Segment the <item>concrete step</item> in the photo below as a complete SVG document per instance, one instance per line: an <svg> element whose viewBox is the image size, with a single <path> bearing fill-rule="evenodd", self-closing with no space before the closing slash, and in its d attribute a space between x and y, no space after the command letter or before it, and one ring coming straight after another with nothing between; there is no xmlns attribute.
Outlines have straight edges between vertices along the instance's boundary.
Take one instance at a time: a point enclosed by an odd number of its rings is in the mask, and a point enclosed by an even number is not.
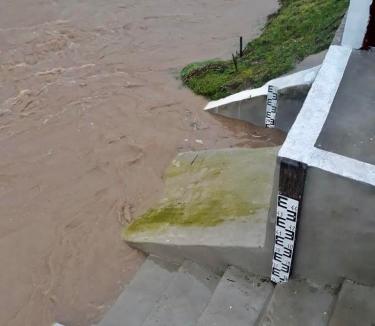
<svg viewBox="0 0 375 326"><path fill-rule="evenodd" d="M217 275L203 269L195 263L189 261L185 261L175 276L171 281L169 285L142 326L195 326L198 319L206 307L220 279ZM129 324L128 326L133 326Z"/></svg>
<svg viewBox="0 0 375 326"><path fill-rule="evenodd" d="M272 294L273 286L270 282L265 282L256 277L252 277L245 273L234 267L229 267L220 281L215 291L209 304L199 320L197 326L245 326L254 325L258 318L264 306Z"/></svg>
<svg viewBox="0 0 375 326"><path fill-rule="evenodd" d="M178 154L165 173L165 187L162 199L156 206L138 218L124 230L124 237L131 246L154 255L171 259L191 260L215 270L225 271L228 266L233 265L252 274L269 276L270 272L271 250L264 251L267 235L267 225L270 205L272 196L278 147L273 148L208 150Z"/></svg>
<svg viewBox="0 0 375 326"><path fill-rule="evenodd" d="M320 287L310 284L305 281L300 281L291 280L287 284L277 285L259 326L327 326L335 297L332 290Z"/></svg>
<svg viewBox="0 0 375 326"><path fill-rule="evenodd" d="M125 289L116 302L98 326L140 326L147 317L173 278L179 267L177 265L163 261L155 257L149 256L138 271L134 278Z"/></svg>
<svg viewBox="0 0 375 326"><path fill-rule="evenodd" d="M338 298L329 326L371 326L375 325L375 287L370 287L356 284L350 281L346 280L343 285Z"/></svg>

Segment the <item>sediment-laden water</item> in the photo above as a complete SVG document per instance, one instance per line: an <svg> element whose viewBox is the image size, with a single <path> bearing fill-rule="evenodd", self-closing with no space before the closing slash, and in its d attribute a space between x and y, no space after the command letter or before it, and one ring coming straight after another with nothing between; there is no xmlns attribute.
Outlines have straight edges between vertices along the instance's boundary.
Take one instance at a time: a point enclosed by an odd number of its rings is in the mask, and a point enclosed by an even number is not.
<svg viewBox="0 0 375 326"><path fill-rule="evenodd" d="M279 133L217 118L201 111L206 102L183 88L177 77L180 68L191 61L228 56L234 51L241 34L247 39L256 36L267 15L277 8L276 0L80 0L9 0L0 2L0 267L0 326L49 325L54 319L69 326L86 326L98 320L141 264L143 257L121 242L120 233L122 225L154 203L162 192L162 172L178 151L235 146L260 146L278 144L282 137Z"/></svg>

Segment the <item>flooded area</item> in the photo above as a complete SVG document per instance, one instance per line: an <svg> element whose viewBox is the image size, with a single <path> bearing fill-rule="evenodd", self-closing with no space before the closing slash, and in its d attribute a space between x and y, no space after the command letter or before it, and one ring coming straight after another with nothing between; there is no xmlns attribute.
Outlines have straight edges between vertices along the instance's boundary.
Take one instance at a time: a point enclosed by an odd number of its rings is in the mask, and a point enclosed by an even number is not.
<svg viewBox="0 0 375 326"><path fill-rule="evenodd" d="M281 133L216 117L202 111L207 101L194 95L182 86L178 76L179 70L189 62L216 57L229 57L236 49L240 34L247 40L258 34L268 15L277 9L277 0L79 0L9 0L0 2L0 218L0 326L45 326L56 320L67 326L88 326L98 321L134 274L144 259L142 255L126 246L120 235L122 226L158 200L163 188L162 173L178 152L211 148L238 147L259 147L280 144L283 138Z"/></svg>

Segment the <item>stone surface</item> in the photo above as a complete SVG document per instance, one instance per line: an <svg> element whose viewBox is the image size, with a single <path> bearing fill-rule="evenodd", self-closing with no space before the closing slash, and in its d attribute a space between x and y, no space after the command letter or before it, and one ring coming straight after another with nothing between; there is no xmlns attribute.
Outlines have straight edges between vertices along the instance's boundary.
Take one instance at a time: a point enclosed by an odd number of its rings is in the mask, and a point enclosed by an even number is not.
<svg viewBox="0 0 375 326"><path fill-rule="evenodd" d="M155 257L149 257L140 268L135 277L125 289L116 302L98 326L140 326L146 318L173 278L178 269L177 265L167 263Z"/></svg>
<svg viewBox="0 0 375 326"><path fill-rule="evenodd" d="M180 268L178 273L170 283L168 287L142 326L195 326L199 317L206 307L220 279L217 275L209 272L203 269L195 263L186 261Z"/></svg>
<svg viewBox="0 0 375 326"><path fill-rule="evenodd" d="M250 276L234 267L229 267L220 282L209 304L199 320L197 326L227 326L231 325L238 326L246 326L253 325L258 318L264 306L271 295L273 290L273 285L269 282L262 282L259 278Z"/></svg>
<svg viewBox="0 0 375 326"><path fill-rule="evenodd" d="M332 291L309 284L304 281L296 281L292 280L285 284L277 285L270 302L259 326L327 326L334 297Z"/></svg>
<svg viewBox="0 0 375 326"><path fill-rule="evenodd" d="M339 295L339 297L335 307L333 315L328 326L371 326L375 325L375 288L356 284L347 280L344 283Z"/></svg>

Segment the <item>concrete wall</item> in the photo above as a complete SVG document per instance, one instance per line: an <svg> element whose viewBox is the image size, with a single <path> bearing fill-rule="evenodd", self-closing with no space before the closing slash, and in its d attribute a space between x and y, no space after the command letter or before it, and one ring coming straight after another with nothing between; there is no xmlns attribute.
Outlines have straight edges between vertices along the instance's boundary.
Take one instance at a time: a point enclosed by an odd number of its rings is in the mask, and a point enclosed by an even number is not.
<svg viewBox="0 0 375 326"><path fill-rule="evenodd" d="M323 284L331 284L336 285L344 278L370 285L375 285L375 187L370 185L324 171L317 168L309 167L307 174L301 216L298 223L297 238L292 274L292 278L303 279L307 278ZM273 249L276 212L276 204L275 200L278 186L275 186L272 206L270 211L265 253L269 256L269 252ZM275 185L278 185L278 174L275 174Z"/></svg>
<svg viewBox="0 0 375 326"><path fill-rule="evenodd" d="M314 168L310 168L307 175L302 213L299 223L298 238L295 260L294 275L298 277L314 279L331 283L336 282L343 277L363 283L375 285L375 206L374 202L375 196L375 187Z"/></svg>
<svg viewBox="0 0 375 326"><path fill-rule="evenodd" d="M250 98L245 100L230 103L224 106L209 110L211 112L232 118L249 122L259 126L265 126L266 102L267 96L259 96L254 98ZM280 129L283 131L288 132L293 124L297 116L300 111L306 97L310 88L310 85L302 85L297 87L293 87L281 90L279 94L279 106L276 118L276 128Z"/></svg>

